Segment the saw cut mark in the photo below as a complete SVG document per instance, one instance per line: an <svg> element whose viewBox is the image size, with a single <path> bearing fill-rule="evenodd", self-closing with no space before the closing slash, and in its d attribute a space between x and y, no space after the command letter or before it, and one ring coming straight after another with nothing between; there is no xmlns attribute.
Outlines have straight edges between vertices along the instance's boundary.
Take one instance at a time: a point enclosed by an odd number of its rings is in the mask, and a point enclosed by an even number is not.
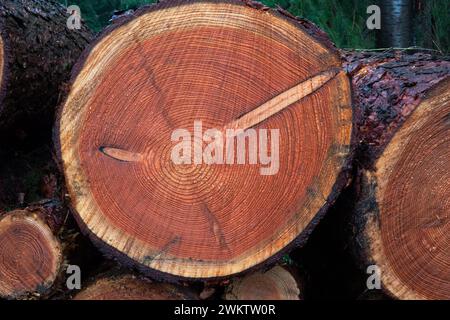
<svg viewBox="0 0 450 320"><path fill-rule="evenodd" d="M275 97L231 123L227 125L225 129L239 129L246 130L262 122L295 103L316 91L319 89L338 74L339 70L338 68L326 71L312 77L300 83Z"/></svg>

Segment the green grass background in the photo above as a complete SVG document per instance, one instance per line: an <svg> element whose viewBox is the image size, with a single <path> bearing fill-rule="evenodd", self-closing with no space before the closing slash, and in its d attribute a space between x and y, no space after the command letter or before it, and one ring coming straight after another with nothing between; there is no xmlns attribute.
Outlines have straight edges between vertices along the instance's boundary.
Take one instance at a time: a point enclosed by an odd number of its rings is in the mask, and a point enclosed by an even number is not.
<svg viewBox="0 0 450 320"><path fill-rule="evenodd" d="M375 33L366 28L366 20L368 16L366 10L369 5L376 4L378 0L263 0L262 2L271 7L280 6L295 15L309 19L326 31L337 46L343 48L376 48ZM422 8L425 1L430 2L430 9L427 15L421 14L417 15L414 22L414 32L415 46L426 47L438 50L444 53L450 53L450 0L414 0L416 5L421 4ZM146 4L154 2L154 0L59 0L62 4L69 5L76 4L80 6L83 18L94 31L99 31L108 24L114 10L122 10L133 9ZM424 34L421 25L424 19L432 19L432 34Z"/></svg>

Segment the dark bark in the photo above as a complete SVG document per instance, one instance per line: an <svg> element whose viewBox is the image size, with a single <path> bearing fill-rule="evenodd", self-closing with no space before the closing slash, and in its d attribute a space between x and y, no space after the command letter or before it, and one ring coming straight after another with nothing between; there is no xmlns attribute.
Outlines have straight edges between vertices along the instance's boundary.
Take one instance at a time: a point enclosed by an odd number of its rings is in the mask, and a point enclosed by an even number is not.
<svg viewBox="0 0 450 320"><path fill-rule="evenodd" d="M384 53L364 52L348 52L344 54L345 61L344 66L352 78L352 84L354 95L354 106L356 121L356 132L359 143L357 154L358 161L363 168L370 168L381 153L386 145L411 112L420 104L428 91L450 75L450 57L437 56L421 52L410 54L399 51L389 51Z"/></svg>
<svg viewBox="0 0 450 320"><path fill-rule="evenodd" d="M352 78L357 137L359 142L357 153L355 157L355 175L354 191L357 196L353 218L353 236L354 252L359 265L364 269L370 265L381 266L383 289L393 297L403 299L425 299L442 296L442 292L433 296L419 281L408 280L404 273L400 278L390 270L392 265L401 270L410 268L402 257L404 250L408 250L408 243L402 241L404 227L411 234L416 234L416 242L419 247L424 240L422 230L429 225L434 225L444 228L438 219L445 219L447 209L439 204L445 196L445 187L437 196L433 196L433 184L442 176L434 171L443 165L436 158L440 151L435 145L428 146L434 135L442 134L445 138L445 132L441 126L445 126L445 117L439 122L439 116L435 116L437 120L426 127L407 120L411 118L424 120L448 102L448 90L450 82L450 58L421 53L408 54L404 52L393 51L382 53L365 52L345 54L346 67ZM420 277L436 285L433 274L441 267L437 265L433 271L427 271L424 266L419 266ZM418 106L427 105L435 100L435 108L430 108L415 117ZM434 250L445 250L440 242L435 242ZM415 153L419 146L428 148L426 153ZM411 146L407 148L413 141L422 141ZM424 159L431 159L425 166ZM413 258L416 252L409 252ZM387 256L385 248L390 248ZM421 261L417 255L415 261ZM445 278L439 280L445 284ZM410 276L416 273L409 271ZM395 233L396 237L388 236ZM445 277L445 271L441 276Z"/></svg>
<svg viewBox="0 0 450 320"><path fill-rule="evenodd" d="M0 125L4 128L17 121L44 122L50 123L53 118L54 110L59 98L60 90L64 82L68 80L72 66L84 48L93 38L92 33L84 26L79 30L69 30L66 25L68 14L63 6L54 1L40 0L2 0L0 4L0 32L5 48L5 65L0 96Z"/></svg>

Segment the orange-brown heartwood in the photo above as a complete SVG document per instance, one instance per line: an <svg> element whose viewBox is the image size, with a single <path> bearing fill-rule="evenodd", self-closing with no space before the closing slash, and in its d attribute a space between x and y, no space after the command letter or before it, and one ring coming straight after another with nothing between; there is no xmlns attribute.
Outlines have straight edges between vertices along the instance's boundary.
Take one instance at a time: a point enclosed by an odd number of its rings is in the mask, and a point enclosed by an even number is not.
<svg viewBox="0 0 450 320"><path fill-rule="evenodd" d="M339 53L314 25L291 17L283 12L253 5L247 1L166 1L144 8L110 26L85 53L75 69L71 89L60 111L57 126L57 146L75 214L83 230L106 252L156 275L202 279L226 277L275 260L294 245L303 243L347 181L346 175L350 159L353 130L350 82L342 67ZM241 165L175 164L171 158L171 133L178 128L192 129L194 121L202 121L204 128L279 129L279 172L267 177L260 174L259 167L248 163Z"/></svg>

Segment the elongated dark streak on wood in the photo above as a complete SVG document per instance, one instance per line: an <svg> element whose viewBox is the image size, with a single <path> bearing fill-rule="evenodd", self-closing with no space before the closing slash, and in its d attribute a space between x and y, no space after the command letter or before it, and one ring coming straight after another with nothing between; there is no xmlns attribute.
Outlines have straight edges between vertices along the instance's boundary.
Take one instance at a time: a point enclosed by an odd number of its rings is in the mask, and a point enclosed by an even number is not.
<svg viewBox="0 0 450 320"><path fill-rule="evenodd" d="M144 158L142 154L129 151L122 149L110 147L100 147L99 150L101 152L109 157L113 158L113 159L125 162L141 162Z"/></svg>
<svg viewBox="0 0 450 320"><path fill-rule="evenodd" d="M225 126L224 130L231 129L239 129L246 130L258 124L297 102L318 90L337 75L341 70L338 68L334 68L320 73L300 83L275 97L271 99L255 109L251 111Z"/></svg>
<svg viewBox="0 0 450 320"><path fill-rule="evenodd" d="M165 92L161 88L159 84L157 83L155 73L153 69L148 65L146 56L145 51L140 41L139 41L134 33L132 33L131 36L138 49L140 54L141 66L146 72L149 78L150 85L154 88L158 95L158 103L161 107L160 110L163 118L169 126L169 127L174 128L175 126L168 113L166 107L167 105L166 100L167 100Z"/></svg>
<svg viewBox="0 0 450 320"><path fill-rule="evenodd" d="M212 213L208 207L207 204L204 203L202 206L203 211L210 225L211 232L212 232L219 243L221 247L226 248L229 252L229 248L227 244L224 236L223 231L217 219Z"/></svg>
<svg viewBox="0 0 450 320"><path fill-rule="evenodd" d="M418 221L418 223L422 226L420 227L426 229L429 228L436 228L441 226L445 224L449 218L448 214L443 213L443 215L436 214L431 217L421 217Z"/></svg>
<svg viewBox="0 0 450 320"><path fill-rule="evenodd" d="M442 118L444 119L442 119L445 124L450 125L450 113L448 114L447 115Z"/></svg>
<svg viewBox="0 0 450 320"><path fill-rule="evenodd" d="M160 259L160 257L166 253L175 245L180 243L181 242L181 238L180 236L176 236L166 244L165 244L159 252L152 256L148 256L144 257L144 262L145 264L149 264L153 261Z"/></svg>

